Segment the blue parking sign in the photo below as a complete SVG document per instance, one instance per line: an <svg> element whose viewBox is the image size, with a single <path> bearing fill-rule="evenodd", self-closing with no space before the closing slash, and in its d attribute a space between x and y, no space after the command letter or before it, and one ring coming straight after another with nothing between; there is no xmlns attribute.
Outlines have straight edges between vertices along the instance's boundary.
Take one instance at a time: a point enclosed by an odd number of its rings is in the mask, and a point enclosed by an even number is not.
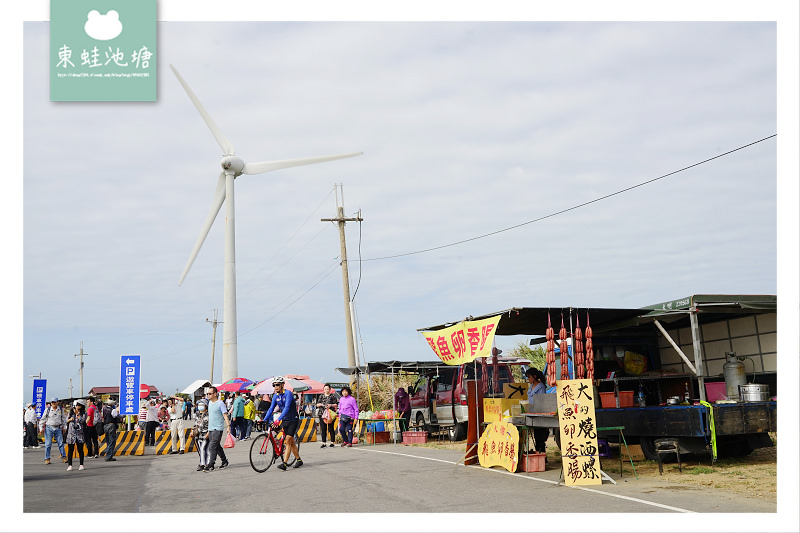
<svg viewBox="0 0 800 533"><path fill-rule="evenodd" d="M41 418L44 412L46 403L46 379L35 379L33 387L33 402L35 405L37 418Z"/></svg>
<svg viewBox="0 0 800 533"><path fill-rule="evenodd" d="M125 355L121 357L121 368L119 410L119 415L134 415L138 414L138 406L140 375L140 355Z"/></svg>

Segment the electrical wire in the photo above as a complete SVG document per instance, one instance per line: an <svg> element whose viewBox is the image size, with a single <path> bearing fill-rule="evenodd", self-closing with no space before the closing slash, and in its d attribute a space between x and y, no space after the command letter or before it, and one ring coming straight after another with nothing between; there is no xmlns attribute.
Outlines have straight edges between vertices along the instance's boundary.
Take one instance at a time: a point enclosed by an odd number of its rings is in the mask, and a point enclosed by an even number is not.
<svg viewBox="0 0 800 533"><path fill-rule="evenodd" d="M451 243L421 250L399 254L381 257L364 259L359 259L359 261L376 261L410 256L438 250L470 242L495 235L563 214L610 198L668 177L728 155L772 138L776 137L777 133L728 151L718 155L693 164L663 175L614 192L543 216L529 221L474 237Z"/></svg>
<svg viewBox="0 0 800 533"><path fill-rule="evenodd" d="M237 339L252 332L266 324L275 318L302 298L323 281L333 272L335 271L338 264L338 258L319 275L319 279L304 292L268 318L245 332L237 334Z"/></svg>

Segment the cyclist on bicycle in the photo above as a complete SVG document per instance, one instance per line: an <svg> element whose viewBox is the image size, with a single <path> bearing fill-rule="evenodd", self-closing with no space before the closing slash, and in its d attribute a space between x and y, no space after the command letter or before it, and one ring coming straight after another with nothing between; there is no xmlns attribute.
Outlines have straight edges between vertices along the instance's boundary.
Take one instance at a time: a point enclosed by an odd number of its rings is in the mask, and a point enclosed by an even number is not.
<svg viewBox="0 0 800 533"><path fill-rule="evenodd" d="M283 462L277 468L285 471L287 468L286 463L292 453L293 453L297 459L293 467L298 468L304 464L299 455L299 450L296 443L295 437L299 423L298 411L294 397L291 391L285 390L285 383L283 377L279 376L274 378L272 383L274 391L270 407L265 416L265 420L268 424L272 420L273 412L280 412L271 423L275 430L282 428L285 434Z"/></svg>

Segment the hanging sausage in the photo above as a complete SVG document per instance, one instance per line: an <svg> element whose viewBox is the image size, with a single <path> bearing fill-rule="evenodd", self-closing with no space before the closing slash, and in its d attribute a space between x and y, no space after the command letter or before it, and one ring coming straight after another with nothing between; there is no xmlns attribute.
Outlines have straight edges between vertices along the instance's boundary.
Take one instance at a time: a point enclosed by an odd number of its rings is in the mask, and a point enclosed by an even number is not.
<svg viewBox="0 0 800 533"><path fill-rule="evenodd" d="M589 314L587 309L586 319L587 323L585 334L586 338L586 378L589 379L594 380L594 356L592 344L592 330L589 321Z"/></svg>
<svg viewBox="0 0 800 533"><path fill-rule="evenodd" d="M554 347L555 349L554 335L554 331L551 325L551 319L548 311L548 326L546 332L547 347L546 350L546 361L547 373L546 378L547 386L550 387L554 386L556 381Z"/></svg>
<svg viewBox="0 0 800 533"><path fill-rule="evenodd" d="M576 313L576 329L574 335L574 373L576 379L585 379L584 354L583 334L579 324L579 319Z"/></svg>

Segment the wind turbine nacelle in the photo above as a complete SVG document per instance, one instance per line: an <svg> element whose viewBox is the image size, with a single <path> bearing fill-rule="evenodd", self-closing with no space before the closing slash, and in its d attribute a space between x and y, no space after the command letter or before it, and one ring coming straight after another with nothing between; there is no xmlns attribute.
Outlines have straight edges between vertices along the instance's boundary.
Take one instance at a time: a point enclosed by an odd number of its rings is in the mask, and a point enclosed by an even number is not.
<svg viewBox="0 0 800 533"><path fill-rule="evenodd" d="M231 172L236 176L241 175L243 170L245 166L245 162L241 158L234 156L225 156L221 161L221 165L223 169L226 173Z"/></svg>

